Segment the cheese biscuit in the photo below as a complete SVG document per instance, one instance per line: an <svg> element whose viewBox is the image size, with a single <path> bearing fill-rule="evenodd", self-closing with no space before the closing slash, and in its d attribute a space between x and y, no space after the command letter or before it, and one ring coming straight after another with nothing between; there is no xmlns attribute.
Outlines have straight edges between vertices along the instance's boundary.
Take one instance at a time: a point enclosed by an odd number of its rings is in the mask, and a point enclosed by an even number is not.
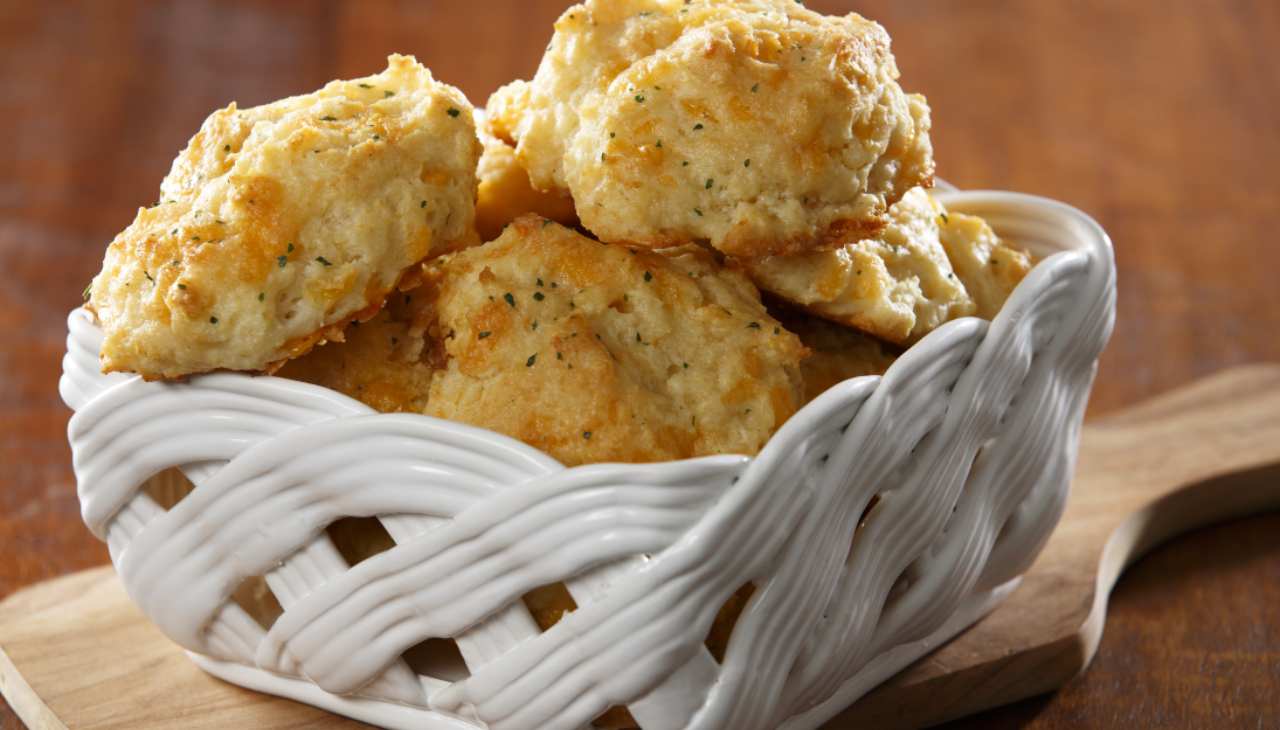
<svg viewBox="0 0 1280 730"><path fill-rule="evenodd" d="M859 16L827 17L791 0L589 0L567 10L557 21L553 38L535 76L500 89L488 102L493 134L512 143L535 189L570 193L582 224L601 240L656 248L704 241L727 254L745 257L802 252L878 231L885 223L886 208L912 187L931 183L933 171L929 110L923 98L903 92L885 29Z"/></svg>
<svg viewBox="0 0 1280 730"><path fill-rule="evenodd" d="M480 151L470 105L460 91L435 81L428 70L409 57L391 56L386 72L362 79L333 82L316 92L241 111L234 104L211 115L176 160L162 184L159 204L139 211L135 221L109 245L102 268L91 286L89 303L106 333L100 357L105 371L135 371L152 380L219 369L269 371L340 329L345 322L370 316L415 263L474 242L475 170Z"/></svg>

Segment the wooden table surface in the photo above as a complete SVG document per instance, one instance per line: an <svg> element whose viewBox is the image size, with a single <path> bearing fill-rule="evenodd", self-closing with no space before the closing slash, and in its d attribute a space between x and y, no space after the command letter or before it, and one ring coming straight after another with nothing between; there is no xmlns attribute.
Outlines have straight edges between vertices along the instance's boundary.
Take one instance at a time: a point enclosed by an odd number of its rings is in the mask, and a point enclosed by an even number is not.
<svg viewBox="0 0 1280 730"><path fill-rule="evenodd" d="M1095 215L1114 237L1119 269L1119 320L1095 387L1090 414L1102 414L1232 364L1280 359L1280 247L1274 242L1280 211L1280 66L1280 3L1268 0L1209 3L1198 0L873 0L809 0L824 12L857 10L889 28L906 87L929 96L940 175L964 187L1021 190L1066 200ZM66 312L77 305L109 239L132 219L137 206L154 200L170 161L209 112L233 99L247 106L316 88L328 79L375 72L391 50L413 54L480 104L498 84L531 74L564 2L359 0L320 2L0 2L0 333L0 595L48 577L106 562L106 550L81 526L64 432L68 415L56 392ZM1158 549L1121 580L1095 665L1063 691L957 723L954 727L1280 727L1280 514L1205 530ZM17 726L13 714L0 702L0 728Z"/></svg>

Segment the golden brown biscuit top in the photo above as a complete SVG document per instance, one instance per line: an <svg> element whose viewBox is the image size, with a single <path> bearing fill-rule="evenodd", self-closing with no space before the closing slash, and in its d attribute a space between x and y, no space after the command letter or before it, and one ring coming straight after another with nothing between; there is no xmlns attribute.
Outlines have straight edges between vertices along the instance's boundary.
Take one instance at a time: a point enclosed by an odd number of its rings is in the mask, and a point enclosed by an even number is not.
<svg viewBox="0 0 1280 730"><path fill-rule="evenodd" d="M756 256L822 247L851 232L872 233L883 225L885 208L911 187L930 181L933 169L927 104L902 92L884 29L858 16L830 17L782 0L676 2L591 0L568 9L556 24L556 32L534 79L501 88L489 101L493 133L513 141L535 188L569 190L584 225L603 240L658 247L700 241L737 256Z"/></svg>
<svg viewBox="0 0 1280 730"><path fill-rule="evenodd" d="M89 298L106 334L101 356L106 370L131 370L149 377L173 377L215 369L262 370L306 350L331 327L374 312L412 264L473 241L475 168L479 153L471 108L459 91L435 81L427 70L409 57L393 56L385 73L363 79L333 82L316 92L241 111L234 104L211 115L178 158L161 186L161 202L139 211L136 220L110 244Z"/></svg>
<svg viewBox="0 0 1280 730"><path fill-rule="evenodd" d="M798 365L805 349L766 312L755 289L742 275L722 269L702 250L685 250L672 255L601 244L554 223L529 216L517 220L494 242L456 254L434 267L427 284L435 290L436 321L448 355L448 365L434 380L426 413L491 428L537 446L569 464L605 461L657 461L714 453L754 453L800 404L801 388Z"/></svg>
<svg viewBox="0 0 1280 730"><path fill-rule="evenodd" d="M420 288L396 295L386 311L369 322L347 329L347 342L332 342L287 366L281 373L339 390L383 411L408 410L489 428L540 448L567 464L658 461L718 453L755 453L798 407L803 397L799 366L806 349L766 312L754 287L740 274L722 268L707 252L693 248L663 253L602 244L545 219L529 216L515 220L497 240L429 263Z"/></svg>

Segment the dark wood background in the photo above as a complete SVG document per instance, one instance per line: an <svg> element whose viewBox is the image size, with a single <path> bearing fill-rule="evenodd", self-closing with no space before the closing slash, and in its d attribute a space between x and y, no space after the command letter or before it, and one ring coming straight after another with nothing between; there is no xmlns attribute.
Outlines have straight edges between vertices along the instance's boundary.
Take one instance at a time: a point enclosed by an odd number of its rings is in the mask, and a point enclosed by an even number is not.
<svg viewBox="0 0 1280 730"><path fill-rule="evenodd" d="M1273 0L1206 2L1199 0L809 0L825 12L856 10L888 27L907 89L923 91L932 103L939 174L963 187L1009 189L1049 195L1072 203L1095 215L1114 237L1119 268L1119 322L1101 367L1089 413L1103 414L1229 365L1280 358L1280 183L1275 168L1280 159L1280 4ZM0 596L47 577L107 562L106 550L81 526L64 432L68 415L56 392L66 312L77 305L110 237L130 222L137 206L154 200L170 161L209 112L233 99L246 106L313 89L330 79L375 72L391 50L413 54L480 104L501 82L531 74L564 2L358 0L319 2L36 2L0 0L0 546ZM1129 571L1115 594L1100 652L1090 670L1062 691L957 723L954 727L1280 727L1280 514L1204 530L1160 549ZM16 726L16 718L0 702L0 728Z"/></svg>

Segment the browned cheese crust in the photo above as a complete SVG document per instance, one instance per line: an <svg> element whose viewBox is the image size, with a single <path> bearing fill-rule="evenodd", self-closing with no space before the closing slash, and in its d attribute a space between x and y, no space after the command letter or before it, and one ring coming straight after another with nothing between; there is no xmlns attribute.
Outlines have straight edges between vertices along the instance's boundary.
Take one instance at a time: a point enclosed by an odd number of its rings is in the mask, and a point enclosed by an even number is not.
<svg viewBox="0 0 1280 730"><path fill-rule="evenodd" d="M742 259L737 262L762 289L822 317L853 327L894 344L908 345L950 320L965 316L994 317L1016 285L1031 267L1030 256L1002 242L981 218L949 212L922 188L915 188L890 208L890 222L883 231L873 237L854 237L838 247L791 256Z"/></svg>
<svg viewBox="0 0 1280 730"><path fill-rule="evenodd" d="M871 235L884 225L885 209L911 187L930 184L933 173L929 110L923 97L903 92L887 34L881 26L854 14L841 17L821 15L792 0L591 0L569 8L556 23L553 38L532 81L517 81L496 92L488 103L493 134L512 143L535 188L572 194L582 224L601 240L659 248L703 240L725 253L748 257L813 250L853 235Z"/></svg>
<svg viewBox="0 0 1280 730"><path fill-rule="evenodd" d="M149 378L170 378L217 369L267 371L335 333L349 320L372 316L410 268L422 260L474 242L475 167L480 153L470 106L459 91L434 80L429 71L409 57L392 56L386 72L361 79L333 82L316 92L245 110L233 105L212 114L177 159L162 184L160 202L139 211L136 220L108 246L102 270L92 284L89 305L99 319L105 335L101 353L104 371L135 371Z"/></svg>
<svg viewBox="0 0 1280 730"><path fill-rule="evenodd" d="M717 453L755 453L798 407L804 397L799 366L806 349L764 309L757 290L741 274L720 267L709 254L696 248L662 253L601 244L550 221L531 216L518 219L496 241L443 258L429 266L425 282L402 311L397 307L348 333L348 343L330 343L282 372L334 388L384 411L413 411L492 429L538 447L567 464L660 461Z"/></svg>

